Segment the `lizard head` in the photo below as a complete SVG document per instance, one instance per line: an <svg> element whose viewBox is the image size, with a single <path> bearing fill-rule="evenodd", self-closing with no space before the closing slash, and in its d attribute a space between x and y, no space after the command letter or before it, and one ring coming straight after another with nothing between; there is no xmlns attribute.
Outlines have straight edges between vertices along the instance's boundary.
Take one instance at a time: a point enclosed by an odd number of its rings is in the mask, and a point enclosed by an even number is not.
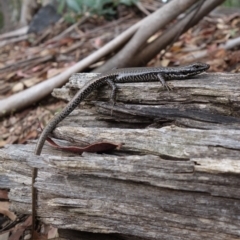
<svg viewBox="0 0 240 240"><path fill-rule="evenodd" d="M209 69L210 65L205 63L194 63L189 65L188 65L184 67L183 66L182 72L186 74L187 75L193 75L198 74L205 71Z"/></svg>

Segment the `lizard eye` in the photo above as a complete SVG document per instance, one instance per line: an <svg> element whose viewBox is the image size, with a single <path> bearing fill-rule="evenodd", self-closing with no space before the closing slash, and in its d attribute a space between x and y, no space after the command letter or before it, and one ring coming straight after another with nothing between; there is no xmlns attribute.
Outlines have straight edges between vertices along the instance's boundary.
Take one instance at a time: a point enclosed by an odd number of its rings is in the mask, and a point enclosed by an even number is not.
<svg viewBox="0 0 240 240"><path fill-rule="evenodd" d="M200 64L196 63L194 65L193 63L193 67L196 69L198 69L202 68L202 64L198 63Z"/></svg>
<svg viewBox="0 0 240 240"><path fill-rule="evenodd" d="M206 71L210 66L208 64L202 63L194 63L192 66L194 69L199 70L205 69Z"/></svg>

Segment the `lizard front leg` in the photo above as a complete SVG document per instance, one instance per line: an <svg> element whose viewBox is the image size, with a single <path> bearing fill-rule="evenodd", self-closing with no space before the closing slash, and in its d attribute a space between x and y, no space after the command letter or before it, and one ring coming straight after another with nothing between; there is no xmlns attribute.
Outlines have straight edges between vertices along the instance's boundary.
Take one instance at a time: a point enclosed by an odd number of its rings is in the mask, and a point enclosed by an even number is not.
<svg viewBox="0 0 240 240"><path fill-rule="evenodd" d="M159 80L163 87L167 89L169 91L173 90L172 89L172 87L171 87L166 83L164 75L159 73L158 75L157 73L157 76Z"/></svg>
<svg viewBox="0 0 240 240"><path fill-rule="evenodd" d="M106 82L112 89L112 91L110 97L110 101L112 104L111 115L112 117L113 107L115 105L116 101L116 97L117 87L115 83L110 79L107 79Z"/></svg>
<svg viewBox="0 0 240 240"><path fill-rule="evenodd" d="M116 102L116 97L117 87L115 83L110 79L107 79L106 82L112 89L112 91L110 97L110 101L113 105L114 106Z"/></svg>

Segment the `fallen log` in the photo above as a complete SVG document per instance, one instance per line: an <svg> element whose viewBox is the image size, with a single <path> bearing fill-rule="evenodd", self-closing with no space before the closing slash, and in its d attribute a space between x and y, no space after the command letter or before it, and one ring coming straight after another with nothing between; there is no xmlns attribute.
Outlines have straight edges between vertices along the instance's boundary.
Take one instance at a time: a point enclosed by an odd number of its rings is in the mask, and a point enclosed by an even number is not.
<svg viewBox="0 0 240 240"><path fill-rule="evenodd" d="M123 239L239 239L240 235L240 156L240 93L240 74L205 73L188 80L172 81L173 91L167 92L157 83L138 83L118 84L117 104L113 106L107 102L110 90L107 86L92 93L86 101L57 127L52 136L59 139L59 143L67 145L67 141L71 141L71 145L85 146L92 143L104 141L123 144L121 149L100 154L94 153L83 153L82 156L69 152L60 151L45 144L42 156L33 156L34 142L27 145L10 145L0 150L0 188L11 188L9 196L12 203L11 209L19 212L31 214L31 168L36 166L39 170L35 185L38 190L38 201L37 214L42 222L56 226L64 232L78 230L88 239L94 238ZM87 80L96 74L74 74L65 88L54 90L54 96L70 100L77 90L82 87Z"/></svg>

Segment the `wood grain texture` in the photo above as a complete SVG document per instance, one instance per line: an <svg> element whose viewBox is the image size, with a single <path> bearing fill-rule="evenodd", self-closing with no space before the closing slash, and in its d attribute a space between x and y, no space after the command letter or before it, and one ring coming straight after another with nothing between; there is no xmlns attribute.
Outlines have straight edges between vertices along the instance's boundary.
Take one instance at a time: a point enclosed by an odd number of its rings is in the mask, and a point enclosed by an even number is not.
<svg viewBox="0 0 240 240"><path fill-rule="evenodd" d="M62 229L80 230L83 239L197 239L240 239L240 233L240 128L239 113L240 87L238 74L202 74L198 78L181 81L171 81L174 91L167 93L158 83L138 84L119 84L117 102L111 115L112 105L106 102L110 93L107 87L93 93L82 105L60 124L53 134L63 145L69 141L82 146L98 141L118 142L124 143L122 150L101 154L85 153L81 156L53 149L46 145L41 156L33 156L34 143L26 145L10 145L0 150L0 185L11 189L9 196L12 203L12 209L30 214L31 192L31 167L36 167L40 170L35 185L38 190L38 216L43 222L52 224ZM68 100L90 75L82 74L75 74L69 84L61 90L55 90L54 94ZM76 238L76 232L70 233Z"/></svg>

